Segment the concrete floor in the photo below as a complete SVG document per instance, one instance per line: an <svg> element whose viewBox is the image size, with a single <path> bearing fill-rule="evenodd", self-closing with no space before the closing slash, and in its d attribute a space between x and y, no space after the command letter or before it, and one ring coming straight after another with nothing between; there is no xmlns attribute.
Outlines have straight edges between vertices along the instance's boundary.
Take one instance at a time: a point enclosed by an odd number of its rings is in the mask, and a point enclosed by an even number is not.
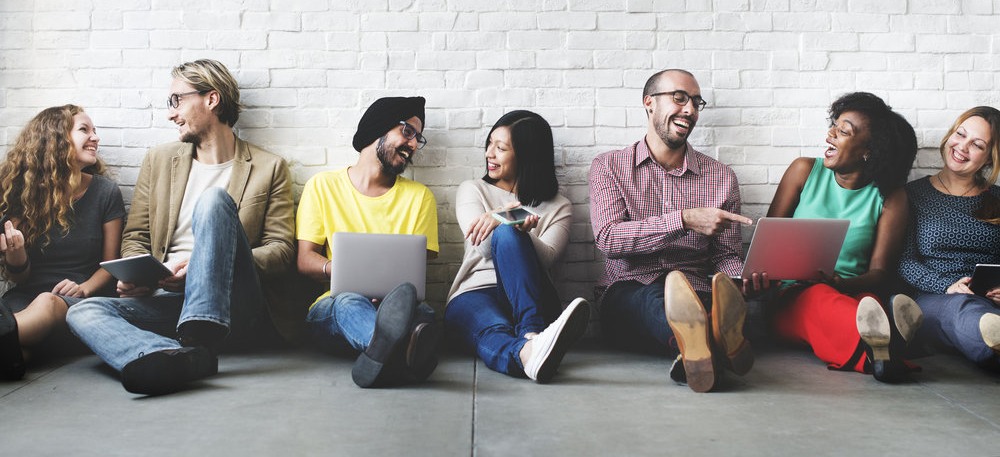
<svg viewBox="0 0 1000 457"><path fill-rule="evenodd" d="M553 384L541 385L492 372L470 357L447 354L429 382L421 386L380 390L359 390L350 379L351 360L300 349L256 354L222 355L219 375L199 383L193 389L163 397L142 397L128 394L94 355L66 357L34 364L23 382L0 382L0 445L3 455L81 455L178 456L310 455L521 456L544 455L764 455L1000 455L1000 377L983 373L955 355L936 355L915 360L925 368L912 383L894 386L880 384L869 376L831 371L805 351L783 349L759 351L756 367L745 377L726 379L724 392L697 394L668 380L666 359L606 350L593 341L585 341L567 356Z"/></svg>

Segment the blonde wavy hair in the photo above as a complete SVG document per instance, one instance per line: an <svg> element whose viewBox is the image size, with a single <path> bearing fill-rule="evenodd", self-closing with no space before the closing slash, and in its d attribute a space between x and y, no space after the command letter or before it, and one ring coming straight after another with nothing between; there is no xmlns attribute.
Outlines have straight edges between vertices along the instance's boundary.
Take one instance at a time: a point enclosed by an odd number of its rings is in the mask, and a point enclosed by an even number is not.
<svg viewBox="0 0 1000 457"><path fill-rule="evenodd" d="M172 77L183 81L199 92L204 93L217 90L220 98L220 103L213 111L220 121L227 123L231 128L237 122L240 113L245 107L241 102L238 84L227 68L220 62L210 59L202 59L191 62L186 62L174 68L171 73Z"/></svg>
<svg viewBox="0 0 1000 457"><path fill-rule="evenodd" d="M0 164L0 182L3 186L0 201L0 212L19 221L18 228L23 234L27 246L46 245L50 240L48 234L57 225L65 234L71 225L73 210L72 205L74 193L81 181L83 172L103 175L106 171L106 166L99 158L96 164L80 170L75 169L76 152L70 135L74 124L74 116L85 111L75 104L46 108L28 122Z"/></svg>
<svg viewBox="0 0 1000 457"><path fill-rule="evenodd" d="M986 149L989 155L987 162L978 172L975 177L976 185L983 186L990 184L995 184L1000 176L1000 131L1000 110L989 106L977 106L962 113L956 120L941 141L939 150L942 158L948 153L947 146L950 138L963 122L972 117L979 117L986 121L990 127L991 137ZM980 206L974 210L973 215L976 219L995 225L1000 225L1000 200L988 189L982 195L983 197Z"/></svg>

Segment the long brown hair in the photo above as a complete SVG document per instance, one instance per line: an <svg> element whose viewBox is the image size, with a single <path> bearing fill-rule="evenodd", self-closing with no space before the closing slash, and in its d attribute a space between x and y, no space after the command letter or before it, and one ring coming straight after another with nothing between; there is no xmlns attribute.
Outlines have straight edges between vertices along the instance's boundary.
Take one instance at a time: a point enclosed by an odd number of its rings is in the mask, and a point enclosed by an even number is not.
<svg viewBox="0 0 1000 457"><path fill-rule="evenodd" d="M99 158L96 164L79 171L75 166L76 152L70 135L74 124L74 116L85 111L75 104L46 108L28 122L0 164L0 182L3 186L0 198L0 212L18 220L18 229L23 233L27 247L39 243L43 246L49 242L48 234L56 225L65 233L71 225L73 195L81 181L82 172L94 174L104 174L107 168Z"/></svg>
<svg viewBox="0 0 1000 457"><path fill-rule="evenodd" d="M980 187L995 183L1000 175L1000 152L1000 110L989 106L977 106L962 113L942 139L940 146L940 152L943 159L947 153L947 142L963 122L972 117L979 117L986 121L990 127L991 137L986 148L989 154L989 158L987 162L978 172L975 177L975 184ZM993 224L1000 225L1000 199L988 188L983 194L982 202L979 207L972 213L976 219Z"/></svg>

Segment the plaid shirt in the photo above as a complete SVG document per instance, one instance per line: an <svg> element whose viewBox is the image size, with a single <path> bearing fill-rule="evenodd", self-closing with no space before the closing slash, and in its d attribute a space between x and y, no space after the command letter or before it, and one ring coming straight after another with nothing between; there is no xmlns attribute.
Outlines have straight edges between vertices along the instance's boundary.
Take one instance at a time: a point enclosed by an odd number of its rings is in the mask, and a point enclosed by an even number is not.
<svg viewBox="0 0 1000 457"><path fill-rule="evenodd" d="M645 141L641 140L624 149L602 153L593 160L589 178L591 219L597 247L607 256L602 277L598 284L599 294L615 282L633 280L649 285L672 270L682 270L696 291L710 291L709 275L719 271L735 276L742 272L742 238L739 224L732 224L716 237L709 237L683 228L680 210L701 207L714 207L738 214L742 205L736 176L729 167L695 150L688 144L683 166L668 172L652 158Z"/></svg>

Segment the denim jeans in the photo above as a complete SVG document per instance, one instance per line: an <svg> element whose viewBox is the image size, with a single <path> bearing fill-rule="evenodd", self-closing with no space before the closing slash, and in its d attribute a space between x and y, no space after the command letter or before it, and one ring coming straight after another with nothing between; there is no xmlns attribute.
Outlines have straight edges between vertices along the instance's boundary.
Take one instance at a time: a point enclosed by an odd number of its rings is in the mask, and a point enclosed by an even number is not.
<svg viewBox="0 0 1000 457"><path fill-rule="evenodd" d="M555 319L560 309L558 296L553 285L541 266L529 235L507 225L500 225L493 231L491 243L494 267L497 277L497 286L467 291L453 298L445 310L445 322L448 333L452 334L466 350L474 351L490 369L513 376L524 376L519 354L526 341L523 336L528 333L540 332Z"/></svg>
<svg viewBox="0 0 1000 457"><path fill-rule="evenodd" d="M339 351L352 349L362 353L366 350L373 337L377 309L370 299L357 293L343 292L334 297L329 295L311 306L306 318L312 339L322 350ZM418 312L417 322L433 322L435 314L432 308L426 303L420 303L417 308Z"/></svg>
<svg viewBox="0 0 1000 457"><path fill-rule="evenodd" d="M996 361L997 355L983 340L979 327L980 318L987 313L1000 314L1000 312L990 299L976 295L964 294L924 294L914 297L924 315L924 322L918 330L918 336L923 339L942 343L946 346L957 350L970 360L981 365Z"/></svg>
<svg viewBox="0 0 1000 457"><path fill-rule="evenodd" d="M218 324L236 333L245 332L263 312L264 306L261 288L247 237L239 219L235 203L222 188L210 188L198 200L192 214L192 227L195 243L187 269L184 293L156 290L151 296L122 298L95 297L83 301L71 307L67 315L67 321L72 331L103 360L113 368L120 371L127 364L146 354L182 347L173 336L182 323L193 321L206 321Z"/></svg>
<svg viewBox="0 0 1000 457"><path fill-rule="evenodd" d="M630 350L667 355L676 355L679 350L677 343L666 319L664 290L665 276L648 285L635 281L618 282L609 287L602 297L600 315L603 335L612 345ZM700 291L696 292L708 312L711 305L711 293Z"/></svg>

